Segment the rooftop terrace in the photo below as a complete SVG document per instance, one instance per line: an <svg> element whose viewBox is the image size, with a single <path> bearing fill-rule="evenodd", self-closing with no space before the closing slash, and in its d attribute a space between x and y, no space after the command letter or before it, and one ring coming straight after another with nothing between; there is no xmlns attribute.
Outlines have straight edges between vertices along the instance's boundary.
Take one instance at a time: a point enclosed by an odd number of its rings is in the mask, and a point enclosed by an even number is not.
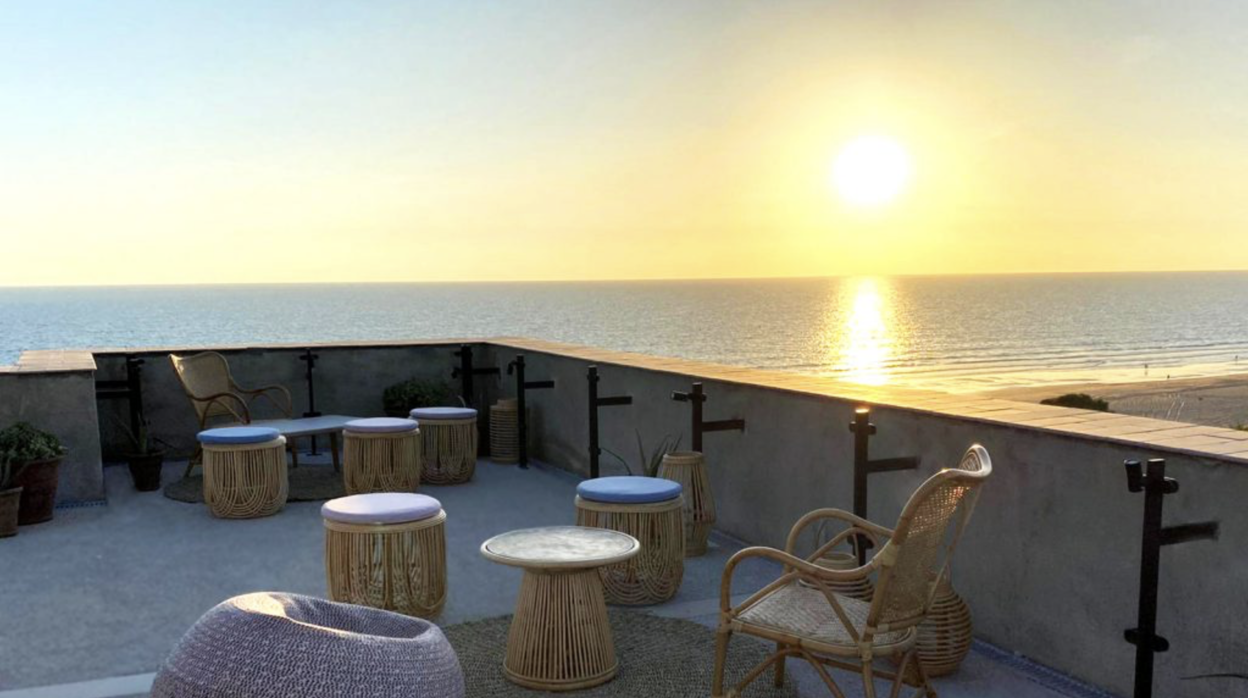
<svg viewBox="0 0 1248 698"><path fill-rule="evenodd" d="M98 698L144 695L157 667L183 632L207 609L229 596L259 590L279 590L324 596L323 535L318 502L291 502L280 515L254 520L213 519L204 506L173 501L156 493L135 493L124 467L106 469L108 505L62 509L52 522L22 529L21 535L4 543L4 558L18 563L5 569L6 598L21 602L7 605L0 654L6 659L0 674L0 698ZM572 501L578 479L563 471L538 464L526 471L481 460L475 480L467 485L421 488L441 501L448 514L447 534L450 595L438 622L443 625L512 613L520 571L488 562L477 551L482 540L513 528L574 523ZM1103 695L1091 688L980 642L957 674L936 682L944 697L1052 698ZM726 561L743 543L717 533L706 556L688 559L682 589L673 601L639 611L685 618L713 627L717 618L720 575ZM776 576L777 566L762 562L743 568L734 590L738 601ZM827 695L811 672L792 667L801 695ZM184 463L166 464L166 481L180 477ZM306 459L315 467L328 468L323 457ZM766 686L753 689L752 695L769 695Z"/></svg>
<svg viewBox="0 0 1248 698"><path fill-rule="evenodd" d="M1242 673L1247 652L1248 565L1239 542L1248 530L1241 492L1248 491L1248 433L1172 422L883 386L862 386L820 378L607 351L524 339L469 340L479 368L500 369L478 376L466 395L478 407L515 394L515 380L505 369L519 353L527 357L528 380L552 380L554 389L529 391L531 456L543 466L526 471L482 462L476 482L458 487L421 488L442 500L448 512L450 597L441 625L512 612L519 573L481 559L477 546L491 535L515 528L573 522L573 486L590 472L587 368L597 365L601 395L629 395L632 404L602 409L598 431L603 448L629 454L670 434L690 442L690 407L671 396L703 382L707 420L741 420L745 429L705 434L719 516L712 554L690 559L679 597L644 611L713 623L721 571L729 553L745 544L781 547L789 528L803 513L825 506L849 509L854 498L853 436L846 428L860 404L872 407L872 458L920 457L918 470L873 475L866 503L871 519L890 526L915 486L978 441L992 453L995 468L954 562L954 585L971 606L979 642L958 675L936 680L942 696L1054 696L1130 694L1135 651L1121 637L1136 621L1143 497L1128 490L1122 460L1163 457L1183 488L1166 502L1166 523L1219 520L1222 540L1166 548L1161 569L1158 624L1173 649L1157 658L1157 696L1224 696L1233 679L1187 679L1206 674ZM194 443L195 417L166 359L173 347L123 350L28 352L16 366L0 370L0 425L24 419L54 431L70 449L62 469L58 517L0 542L4 600L0 609L0 698L131 695L139 692L175 641L204 610L232 595L259 589L324 594L322 532L316 503L291 502L277 517L245 521L213 520L204 508L132 491L125 468L103 467L122 447L128 401L105 398L98 387L127 379L126 358L143 360L140 392L153 433L184 459ZM451 381L461 341L318 345L314 375L316 407L325 413L379 415L384 387L412 376ZM241 384L286 384L300 412L309 398L302 346L221 347ZM748 570L738 594L767 582L777 572L760 565ZM827 695L811 674L791 663L804 695ZM170 463L165 482L181 477L181 464ZM618 465L604 457L602 474L617 474Z"/></svg>

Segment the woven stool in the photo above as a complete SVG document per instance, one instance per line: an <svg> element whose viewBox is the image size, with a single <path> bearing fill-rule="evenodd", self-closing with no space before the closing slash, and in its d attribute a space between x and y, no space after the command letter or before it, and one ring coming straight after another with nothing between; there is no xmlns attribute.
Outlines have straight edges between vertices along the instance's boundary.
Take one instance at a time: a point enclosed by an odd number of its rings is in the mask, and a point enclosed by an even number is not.
<svg viewBox="0 0 1248 698"><path fill-rule="evenodd" d="M344 428L344 445L343 476L345 489L348 495L377 492L416 492L420 482L420 433L416 422L408 419L382 417L349 421Z"/></svg>
<svg viewBox="0 0 1248 698"><path fill-rule="evenodd" d="M518 419L518 412L516 399L498 400L498 403L490 407L489 452L489 457L492 462L503 464L513 464L519 462Z"/></svg>
<svg viewBox="0 0 1248 698"><path fill-rule="evenodd" d="M422 481L434 485L460 484L470 481L474 474L478 447L477 410L469 408L439 407L411 409L410 416L420 424L422 439Z"/></svg>
<svg viewBox="0 0 1248 698"><path fill-rule="evenodd" d="M664 455L657 473L658 477L675 481L683 486L686 541L686 556L691 557L706 554L709 535L716 518L715 505L709 479L709 474L704 456L699 452L675 452Z"/></svg>
<svg viewBox="0 0 1248 698"><path fill-rule="evenodd" d="M437 499L415 493L376 493L355 495L329 500L321 508L326 531L325 558L329 595L332 600L368 606L421 617L432 617L440 612L445 602L447 590L444 522L447 518Z"/></svg>
<svg viewBox="0 0 1248 698"><path fill-rule="evenodd" d="M607 603L626 605L644 605L664 602L675 596L683 579L685 550L682 488L679 483L658 478L622 476L591 479L578 484L575 502L578 526L610 529L631 535L641 542L641 552L628 560L599 567Z"/></svg>
<svg viewBox="0 0 1248 698"><path fill-rule="evenodd" d="M275 514L283 508L287 500L288 488L287 469L285 452L286 440L277 430L263 427L240 426L211 429L200 432L197 436L203 452L203 486L204 500L213 516L221 518L254 518Z"/></svg>

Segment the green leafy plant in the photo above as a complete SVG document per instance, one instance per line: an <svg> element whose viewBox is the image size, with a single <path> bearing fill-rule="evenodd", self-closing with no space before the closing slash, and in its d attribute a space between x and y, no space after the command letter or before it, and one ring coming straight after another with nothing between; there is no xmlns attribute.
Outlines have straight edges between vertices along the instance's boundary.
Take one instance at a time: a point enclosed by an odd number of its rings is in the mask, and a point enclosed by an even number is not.
<svg viewBox="0 0 1248 698"><path fill-rule="evenodd" d="M1041 400L1041 404L1106 412L1110 411L1108 401L1096 398L1086 393L1069 393L1058 397Z"/></svg>
<svg viewBox="0 0 1248 698"><path fill-rule="evenodd" d="M65 450L56 436L36 428L26 422L20 422L0 431L0 464L15 466L24 465L28 463L53 459L64 454ZM16 477L16 473L12 473L10 477Z"/></svg>
<svg viewBox="0 0 1248 698"><path fill-rule="evenodd" d="M163 453L163 449L157 444L168 445L159 438L150 436L149 423L143 414L139 415L137 432L126 423L114 415L111 415L118 427L127 438L133 450L129 455L148 455L158 453Z"/></svg>
<svg viewBox="0 0 1248 698"><path fill-rule="evenodd" d="M422 407L444 406L456 401L456 396L449 386L438 381L413 378L387 387L383 393L383 407L386 414L395 417L407 417L411 409Z"/></svg>
<svg viewBox="0 0 1248 698"><path fill-rule="evenodd" d="M641 475L651 477L655 476L662 461L663 456L678 450L681 442L681 437L677 436L665 435L652 450L647 451L639 431L635 431L637 449L638 453L637 468ZM630 475L637 475L632 465L624 457L604 447L603 451L617 460L623 465Z"/></svg>

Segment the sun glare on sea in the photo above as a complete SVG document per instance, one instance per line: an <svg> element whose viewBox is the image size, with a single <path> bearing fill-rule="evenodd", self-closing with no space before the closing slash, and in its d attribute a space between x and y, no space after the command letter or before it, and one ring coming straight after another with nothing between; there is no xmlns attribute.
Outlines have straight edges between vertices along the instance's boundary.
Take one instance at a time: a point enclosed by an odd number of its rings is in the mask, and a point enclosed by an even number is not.
<svg viewBox="0 0 1248 698"><path fill-rule="evenodd" d="M836 362L837 368L843 378L851 382L872 385L882 385L890 382L890 362L893 340L890 324L887 319L885 289L880 289L884 281L871 278L864 278L847 285L838 301L841 305L853 308L844 316L836 344L839 355Z"/></svg>
<svg viewBox="0 0 1248 698"><path fill-rule="evenodd" d="M866 207L877 207L895 200L905 189L913 174L913 165L909 154L901 144L888 137L869 135L853 139L844 145L833 161L831 177L832 185L843 200L852 205Z"/></svg>

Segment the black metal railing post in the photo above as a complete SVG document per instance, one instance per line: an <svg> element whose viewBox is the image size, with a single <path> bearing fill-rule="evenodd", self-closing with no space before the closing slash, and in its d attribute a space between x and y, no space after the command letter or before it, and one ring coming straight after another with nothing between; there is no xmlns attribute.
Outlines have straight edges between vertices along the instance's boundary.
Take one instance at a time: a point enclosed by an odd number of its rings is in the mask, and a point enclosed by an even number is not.
<svg viewBox="0 0 1248 698"><path fill-rule="evenodd" d="M1149 459L1146 472L1139 460L1124 460L1129 492L1141 492L1145 494L1137 626L1124 632L1125 640L1136 647L1134 686L1134 698L1152 698L1155 654L1168 651L1170 642L1156 633L1156 623L1161 547L1191 541L1218 538L1219 523L1214 521L1162 527L1164 495L1176 493L1180 487L1176 480L1165 476L1165 459Z"/></svg>
<svg viewBox="0 0 1248 698"><path fill-rule="evenodd" d="M126 355L125 359L126 369L126 391L128 399L129 416L132 433L136 435L140 434L144 412L142 393L141 371L145 361L132 355Z"/></svg>
<svg viewBox="0 0 1248 698"><path fill-rule="evenodd" d="M314 353L311 348L305 348L304 352L298 360L305 362L305 377L308 395L308 409L301 415L305 418L320 417L321 413L315 409L314 374L315 363L319 358L319 354ZM319 455L317 443L317 438L314 434L311 438L311 446L310 455Z"/></svg>
<svg viewBox="0 0 1248 698"><path fill-rule="evenodd" d="M868 477L874 473L917 469L922 459L916 456L872 460L869 456L869 442L871 437L877 433L877 427L870 422L870 409L866 407L855 408L854 420L849 425L849 430L854 434L853 473L853 513L861 518L868 519ZM854 543L860 565L866 564L866 552L873 544L863 536L858 536Z"/></svg>
<svg viewBox="0 0 1248 698"><path fill-rule="evenodd" d="M532 381L526 380L526 366L524 354L518 354L514 360L508 364L508 375L514 374L516 379L518 458L518 464L520 468L528 468L528 436L526 391L536 389L552 389L555 385L554 380Z"/></svg>
<svg viewBox="0 0 1248 698"><path fill-rule="evenodd" d="M599 419L598 411L600 407L627 405L632 404L632 396L624 396L600 397L598 387L600 378L597 365L590 365L587 370L588 392L589 451L590 463L590 478L598 478L600 470Z"/></svg>
<svg viewBox="0 0 1248 698"><path fill-rule="evenodd" d="M452 378L459 378L461 382L461 398L467 406L476 408L474 394L474 377L480 375L501 375L501 371L497 366L481 368L474 366L474 358L473 347L468 344L462 344L453 354L460 359L460 365L452 369ZM489 456L489 446L488 415L483 416L479 412L477 421L480 456Z"/></svg>
<svg viewBox="0 0 1248 698"><path fill-rule="evenodd" d="M732 419L709 421L704 420L704 410L703 406L707 399L702 382L693 382L690 392L673 391L671 395L672 400L680 402L688 402L691 406L691 450L698 452L703 452L703 437L705 432L729 431L745 431L745 419Z"/></svg>

